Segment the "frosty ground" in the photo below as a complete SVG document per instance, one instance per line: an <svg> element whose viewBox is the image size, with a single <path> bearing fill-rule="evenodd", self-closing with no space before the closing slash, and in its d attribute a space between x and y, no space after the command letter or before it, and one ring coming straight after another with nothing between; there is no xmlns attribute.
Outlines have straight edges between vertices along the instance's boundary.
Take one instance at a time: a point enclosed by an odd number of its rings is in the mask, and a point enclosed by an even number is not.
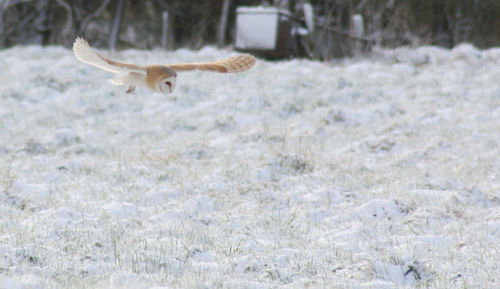
<svg viewBox="0 0 500 289"><path fill-rule="evenodd" d="M377 50L365 57L328 63L303 60L269 62L260 59L253 70L237 75L193 72L179 74L174 94L166 96L139 89L131 95L105 81L111 74L78 62L70 49L59 47L16 47L0 51L0 288L404 288L494 288L500 285L500 49L478 50L466 44L451 50L430 47ZM206 48L196 52L187 50L102 52L112 58L141 64L208 61L232 55L236 52Z"/></svg>

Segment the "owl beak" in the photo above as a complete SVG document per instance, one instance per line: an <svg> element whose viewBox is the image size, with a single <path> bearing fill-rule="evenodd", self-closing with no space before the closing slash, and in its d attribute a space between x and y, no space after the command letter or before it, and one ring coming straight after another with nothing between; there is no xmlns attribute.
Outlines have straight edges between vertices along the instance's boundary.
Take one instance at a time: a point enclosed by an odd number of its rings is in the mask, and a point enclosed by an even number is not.
<svg viewBox="0 0 500 289"><path fill-rule="evenodd" d="M158 86L160 87L158 88L161 93L166 94L172 93L173 89L172 84L170 81L166 81L165 84L167 87L167 89L165 89L162 85Z"/></svg>
<svg viewBox="0 0 500 289"><path fill-rule="evenodd" d="M172 93L174 91L176 82L175 79L175 75L174 77L170 82L169 80L168 85L170 93Z"/></svg>

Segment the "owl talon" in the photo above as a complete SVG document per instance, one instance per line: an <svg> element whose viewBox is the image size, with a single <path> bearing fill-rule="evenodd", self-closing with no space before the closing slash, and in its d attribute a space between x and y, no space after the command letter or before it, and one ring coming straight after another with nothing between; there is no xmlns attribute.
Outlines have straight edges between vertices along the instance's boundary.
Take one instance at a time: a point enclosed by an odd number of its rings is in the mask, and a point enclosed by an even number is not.
<svg viewBox="0 0 500 289"><path fill-rule="evenodd" d="M130 85L126 92L126 93L130 93L134 91L135 90L135 86L131 85Z"/></svg>

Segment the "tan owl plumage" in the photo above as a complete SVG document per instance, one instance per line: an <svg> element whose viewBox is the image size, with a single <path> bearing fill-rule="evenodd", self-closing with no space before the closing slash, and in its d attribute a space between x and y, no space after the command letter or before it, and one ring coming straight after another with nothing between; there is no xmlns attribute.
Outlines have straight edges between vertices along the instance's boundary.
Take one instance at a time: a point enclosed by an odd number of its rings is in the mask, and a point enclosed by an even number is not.
<svg viewBox="0 0 500 289"><path fill-rule="evenodd" d="M186 63L163 65L154 65L142 66L131 64L116 62L105 57L92 49L85 39L78 37L73 44L73 50L75 55L80 61L114 73L120 73L121 75L107 80L116 85L128 86L127 94L134 91L137 86L142 86L150 89L156 92L167 94L172 92L175 88L177 72L196 70L207 71L211 71L223 73L236 73L248 70L255 65L256 59L251 55L247 54L243 54L217 61L200 63Z"/></svg>

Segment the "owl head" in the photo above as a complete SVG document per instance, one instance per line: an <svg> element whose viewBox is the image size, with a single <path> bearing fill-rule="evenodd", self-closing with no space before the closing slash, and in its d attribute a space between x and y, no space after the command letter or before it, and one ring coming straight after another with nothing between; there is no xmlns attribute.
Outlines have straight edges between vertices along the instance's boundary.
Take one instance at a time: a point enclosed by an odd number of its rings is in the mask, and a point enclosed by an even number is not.
<svg viewBox="0 0 500 289"><path fill-rule="evenodd" d="M172 69L166 66L156 65L158 66L150 66L147 70L146 80L146 84L153 90L160 93L167 94L172 93L175 87L176 83L176 79L177 73Z"/></svg>

